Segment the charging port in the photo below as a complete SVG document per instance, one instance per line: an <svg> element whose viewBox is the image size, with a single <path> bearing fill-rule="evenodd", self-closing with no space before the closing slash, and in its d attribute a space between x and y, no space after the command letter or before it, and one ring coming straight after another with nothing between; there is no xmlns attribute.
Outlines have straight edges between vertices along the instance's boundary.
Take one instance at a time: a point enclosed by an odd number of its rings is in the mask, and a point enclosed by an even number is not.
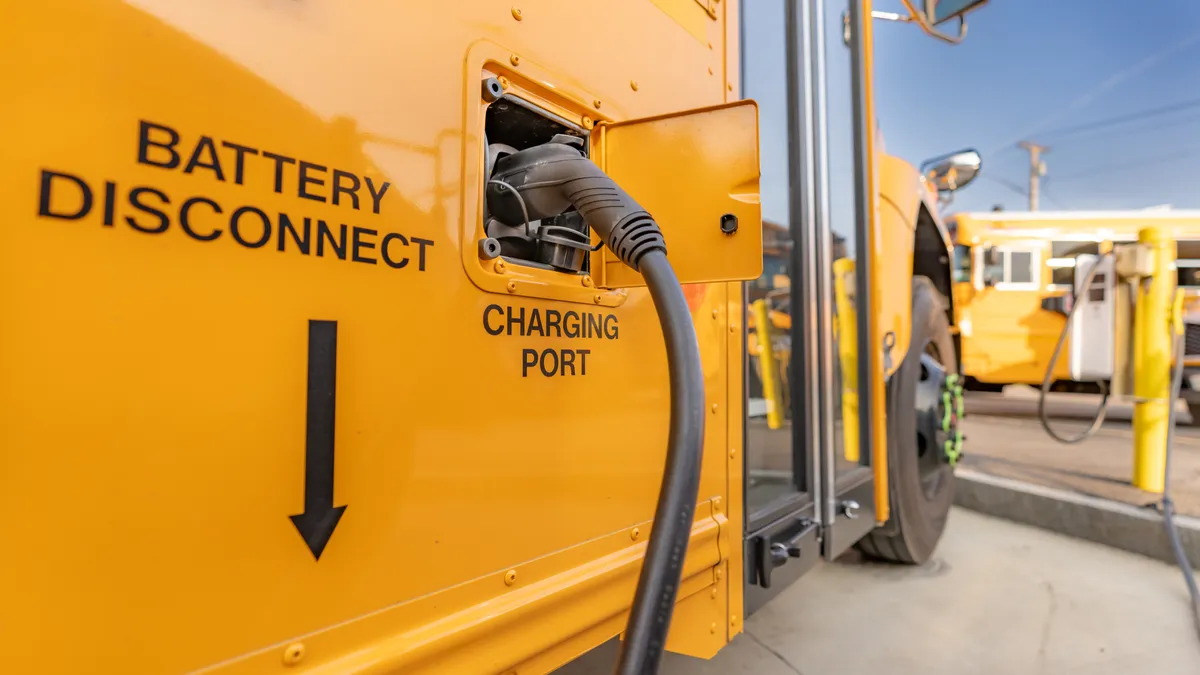
<svg viewBox="0 0 1200 675"><path fill-rule="evenodd" d="M505 94L500 96L487 107L485 115L485 143L486 147L485 188L490 184L513 201L510 208L523 215L502 222L491 213L485 200L483 215L483 227L486 237L479 245L480 256L486 259L500 257L510 263L571 274L587 274L592 248L588 225L574 207L552 217L531 219L523 199L515 189L492 177L497 163L504 157L530 148L548 144L565 144L577 148L586 155L588 151L588 132L563 118L543 110L516 96Z"/></svg>

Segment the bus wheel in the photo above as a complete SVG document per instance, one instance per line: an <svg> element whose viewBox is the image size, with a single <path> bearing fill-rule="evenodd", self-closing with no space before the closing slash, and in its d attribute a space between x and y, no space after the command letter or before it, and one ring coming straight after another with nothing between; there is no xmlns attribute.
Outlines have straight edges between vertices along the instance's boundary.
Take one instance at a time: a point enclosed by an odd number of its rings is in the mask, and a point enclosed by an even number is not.
<svg viewBox="0 0 1200 675"><path fill-rule="evenodd" d="M860 541L857 546L863 553L879 559L910 564L920 564L929 560L944 530L954 495L954 466L960 456L962 436L958 421L962 408L962 388L959 381L956 355L944 307L932 282L927 277L914 277L912 284L912 325L910 346L907 355L887 385L888 462L890 513L889 521Z"/></svg>
<svg viewBox="0 0 1200 675"><path fill-rule="evenodd" d="M1200 401L1195 401L1189 400L1187 403L1187 407L1192 421L1191 422L1190 426L1196 427L1200 426Z"/></svg>

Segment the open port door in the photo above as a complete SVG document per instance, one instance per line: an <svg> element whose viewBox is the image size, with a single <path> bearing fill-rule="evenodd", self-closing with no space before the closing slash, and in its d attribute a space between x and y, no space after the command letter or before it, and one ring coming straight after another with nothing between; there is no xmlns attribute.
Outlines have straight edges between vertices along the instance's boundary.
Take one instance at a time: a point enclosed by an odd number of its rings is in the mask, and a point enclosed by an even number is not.
<svg viewBox="0 0 1200 675"><path fill-rule="evenodd" d="M762 228L759 183L760 176L757 104L749 99L716 106L630 121L598 125L593 134L593 160L656 219L662 229L672 264L681 283L688 284L753 280L762 274ZM645 286L642 277L604 246L593 254L591 267L598 286L605 288Z"/></svg>

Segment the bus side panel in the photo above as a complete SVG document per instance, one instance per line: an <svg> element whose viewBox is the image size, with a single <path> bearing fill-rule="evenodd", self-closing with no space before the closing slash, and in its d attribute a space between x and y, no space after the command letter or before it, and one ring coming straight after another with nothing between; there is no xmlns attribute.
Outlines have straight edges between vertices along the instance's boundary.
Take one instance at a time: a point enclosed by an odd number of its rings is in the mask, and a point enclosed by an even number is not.
<svg viewBox="0 0 1200 675"><path fill-rule="evenodd" d="M719 73L737 66L722 44L720 21L707 18L712 47L650 1L616 0L587 9L559 0L527 0L518 12L495 2L159 0L18 3L0 24L0 61L27 64L6 74L9 105L0 106L0 315L0 509L9 514L0 566L0 643L9 672L87 672L107 663L130 675L171 672L501 672L533 659L547 668L616 633L632 597L662 474L670 403L663 341L649 294L638 288L612 306L482 291L464 273L464 213L480 199L481 185L463 180L483 160L483 128L465 123L482 105L481 72L467 70L468 56L481 41L501 48L498 68L539 64L576 114L632 119L721 103L729 91ZM701 493L679 597L709 599L688 604L679 627L705 626L695 645L673 633L672 646L708 653L730 623L729 585L742 582L723 561L740 559L741 519L731 517L729 483L728 333L738 324L720 284L686 288L700 343L709 408ZM655 49L621 49L592 13L629 43Z"/></svg>

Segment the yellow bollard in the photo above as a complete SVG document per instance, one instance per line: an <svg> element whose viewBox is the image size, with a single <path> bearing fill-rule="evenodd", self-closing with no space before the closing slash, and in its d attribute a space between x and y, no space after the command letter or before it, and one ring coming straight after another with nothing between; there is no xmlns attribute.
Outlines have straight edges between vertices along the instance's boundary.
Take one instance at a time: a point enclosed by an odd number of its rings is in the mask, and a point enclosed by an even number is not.
<svg viewBox="0 0 1200 675"><path fill-rule="evenodd" d="M751 308L754 316L755 328L764 397L766 401L768 427L774 430L783 427L784 411L780 387L778 366L775 359L773 342L771 338L771 326L768 308L765 300L761 299L753 302Z"/></svg>
<svg viewBox="0 0 1200 675"><path fill-rule="evenodd" d="M1144 490L1161 494L1164 488L1164 470L1169 407L1176 402L1170 399L1172 350L1171 337L1172 310L1176 283L1171 267L1176 258L1176 245L1171 233L1159 227L1148 227L1139 231L1139 245L1149 248L1153 272L1152 276L1141 280L1135 305L1133 346L1134 398L1133 431L1134 435L1133 486Z"/></svg>
<svg viewBox="0 0 1200 675"><path fill-rule="evenodd" d="M854 259L840 258L833 263L835 304L837 312L838 345L841 373L842 430L844 443L843 454L847 461L856 463L860 461L858 404L857 341L857 316L847 283L853 280L856 268Z"/></svg>

